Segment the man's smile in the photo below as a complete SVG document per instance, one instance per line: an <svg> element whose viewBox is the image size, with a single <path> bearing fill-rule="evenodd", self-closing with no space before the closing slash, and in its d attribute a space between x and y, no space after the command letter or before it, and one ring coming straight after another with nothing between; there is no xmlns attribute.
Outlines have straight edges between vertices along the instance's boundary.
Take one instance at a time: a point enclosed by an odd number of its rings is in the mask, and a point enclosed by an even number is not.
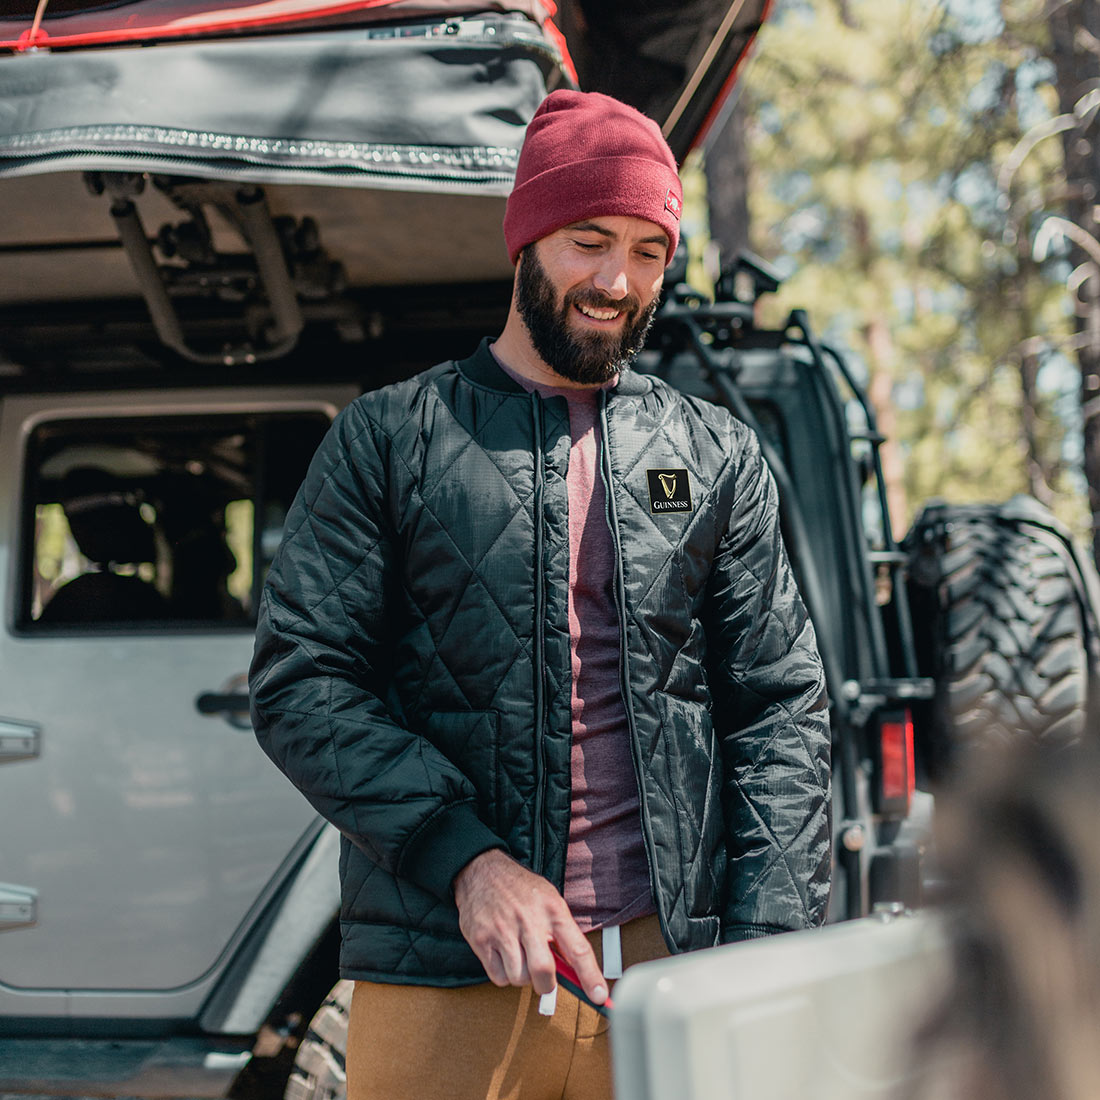
<svg viewBox="0 0 1100 1100"><path fill-rule="evenodd" d="M608 308L601 308L581 303L577 303L576 308L587 317L594 320L604 322L612 321L618 318L622 315L622 311Z"/></svg>

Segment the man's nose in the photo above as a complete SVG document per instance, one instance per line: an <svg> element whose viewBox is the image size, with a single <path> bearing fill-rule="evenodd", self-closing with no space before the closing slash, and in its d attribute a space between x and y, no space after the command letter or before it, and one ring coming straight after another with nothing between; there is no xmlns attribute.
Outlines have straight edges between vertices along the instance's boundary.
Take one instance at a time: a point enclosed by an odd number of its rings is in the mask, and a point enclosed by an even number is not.
<svg viewBox="0 0 1100 1100"><path fill-rule="evenodd" d="M613 249L605 258L595 274L594 285L602 293L613 299L620 299L626 296L628 291L628 280L625 259L615 254Z"/></svg>

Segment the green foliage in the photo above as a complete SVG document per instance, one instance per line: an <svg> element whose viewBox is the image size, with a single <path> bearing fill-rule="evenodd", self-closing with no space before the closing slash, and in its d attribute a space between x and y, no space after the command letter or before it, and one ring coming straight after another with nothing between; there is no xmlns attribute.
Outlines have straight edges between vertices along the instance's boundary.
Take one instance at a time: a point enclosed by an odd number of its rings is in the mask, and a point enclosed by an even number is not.
<svg viewBox="0 0 1100 1100"><path fill-rule="evenodd" d="M681 230L688 252L687 283L710 297L714 292L713 282L706 271L705 253L709 234L707 222L707 184L703 159L700 152L696 151L689 154L679 171L683 185L684 203Z"/></svg>
<svg viewBox="0 0 1100 1100"><path fill-rule="evenodd" d="M893 423L903 460L906 524L925 498L1001 499L1020 491L1035 492L1080 533L1087 525L1076 409L1077 372L1063 352L1072 329L1065 291L1066 261L1056 254L1039 264L1030 253L1037 212L1027 213L1026 194L1045 187L1063 171L1058 141L1039 143L1017 170L1011 193L1022 216L1010 218L997 176L1025 131L1056 109L1045 50L1041 0L981 4L904 0L821 0L813 6L788 0L764 27L743 86L748 102L753 247L789 275L778 296L763 305L765 321L777 325L795 305L805 307L826 338L848 353L867 381L886 371L893 398L882 419Z"/></svg>

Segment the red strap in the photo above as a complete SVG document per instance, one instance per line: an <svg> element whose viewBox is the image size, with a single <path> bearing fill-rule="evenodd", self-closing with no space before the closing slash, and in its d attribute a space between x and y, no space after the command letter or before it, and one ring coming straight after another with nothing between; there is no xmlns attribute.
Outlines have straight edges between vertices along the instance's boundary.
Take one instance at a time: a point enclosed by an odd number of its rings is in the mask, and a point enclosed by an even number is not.
<svg viewBox="0 0 1100 1100"><path fill-rule="evenodd" d="M600 1005L591 1000L585 992L576 971L560 954L555 943L551 941L550 950L555 962L555 966L558 977L563 986L576 996L605 1016L609 1015L614 1006L610 996Z"/></svg>

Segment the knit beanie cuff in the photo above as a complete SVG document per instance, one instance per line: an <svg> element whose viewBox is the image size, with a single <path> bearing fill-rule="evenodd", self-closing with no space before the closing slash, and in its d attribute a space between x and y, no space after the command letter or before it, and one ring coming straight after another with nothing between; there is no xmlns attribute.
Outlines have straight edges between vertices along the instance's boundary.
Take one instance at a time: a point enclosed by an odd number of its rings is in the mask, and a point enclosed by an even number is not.
<svg viewBox="0 0 1100 1100"><path fill-rule="evenodd" d="M522 248L563 227L592 217L621 215L641 218L659 225L669 237L665 264L671 262L679 237L679 220L682 207L682 188L677 172L652 159L630 156L610 156L563 164L546 170L515 188L509 201L504 218L504 235L511 261L515 264Z"/></svg>
<svg viewBox="0 0 1100 1100"><path fill-rule="evenodd" d="M630 216L656 223L669 237L665 264L670 263L678 242L683 189L677 173L675 159L656 122L626 104L602 94L561 89L551 93L538 108L528 127L517 165L515 185L506 205L503 233L513 264L523 247L577 221L603 216Z"/></svg>

